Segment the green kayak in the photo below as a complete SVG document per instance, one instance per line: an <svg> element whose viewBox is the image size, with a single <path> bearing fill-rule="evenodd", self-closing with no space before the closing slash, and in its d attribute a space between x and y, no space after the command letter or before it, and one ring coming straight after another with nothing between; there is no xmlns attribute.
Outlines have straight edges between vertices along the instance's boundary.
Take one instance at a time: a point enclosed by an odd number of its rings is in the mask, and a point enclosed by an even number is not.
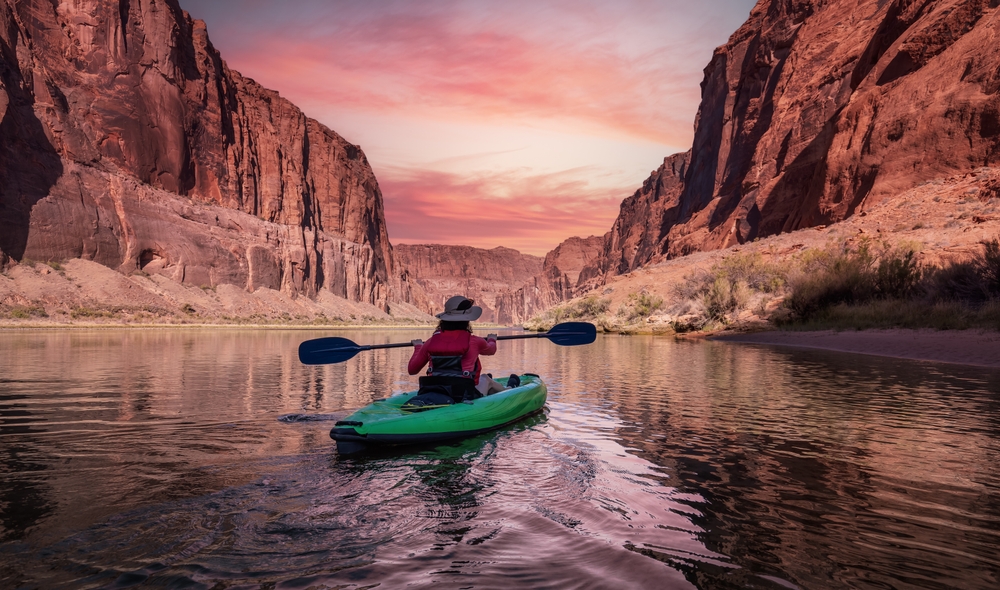
<svg viewBox="0 0 1000 590"><path fill-rule="evenodd" d="M349 455L371 449L401 445L436 442L467 437L510 424L541 410L546 401L547 389L539 376L531 374L520 375L521 382L519 386L473 400L414 411L403 406L418 393L413 391L373 402L336 423L330 434L331 438L336 441L339 455ZM506 385L507 378L499 378L498 382Z"/></svg>

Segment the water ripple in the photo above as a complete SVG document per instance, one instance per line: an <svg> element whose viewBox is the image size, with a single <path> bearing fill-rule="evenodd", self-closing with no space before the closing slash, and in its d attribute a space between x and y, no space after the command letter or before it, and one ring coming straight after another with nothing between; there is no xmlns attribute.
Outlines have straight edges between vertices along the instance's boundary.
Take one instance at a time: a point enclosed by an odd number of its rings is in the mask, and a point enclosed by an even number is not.
<svg viewBox="0 0 1000 590"><path fill-rule="evenodd" d="M9 359L0 388L0 587L416 587L703 588L997 588L1000 577L1000 373L846 354L607 335L590 347L562 348L537 340L508 341L486 365L498 373L523 371L526 358L551 387L547 410L513 426L452 444L356 458L339 458L328 436L330 424L366 402L413 387L405 377L406 351L395 349L366 353L337 366L303 367L294 349L314 332L98 332L0 334L0 358ZM359 342L407 341L415 331L346 334Z"/></svg>

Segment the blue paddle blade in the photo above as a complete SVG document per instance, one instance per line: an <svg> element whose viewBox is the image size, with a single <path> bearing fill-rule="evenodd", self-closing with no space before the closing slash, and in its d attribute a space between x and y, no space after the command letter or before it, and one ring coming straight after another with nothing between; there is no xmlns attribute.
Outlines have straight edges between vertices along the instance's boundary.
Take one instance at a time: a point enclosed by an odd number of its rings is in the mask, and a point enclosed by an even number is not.
<svg viewBox="0 0 1000 590"><path fill-rule="evenodd" d="M549 331L544 334L540 334L541 337L547 338L552 342L559 345L566 346L583 345L593 343L596 339L596 328L593 324L584 322L568 322L553 326Z"/></svg>
<svg viewBox="0 0 1000 590"><path fill-rule="evenodd" d="M301 343L299 347L299 359L303 364L312 365L339 363L354 357L359 352L370 348L366 346L360 346L345 338L330 337L310 340Z"/></svg>

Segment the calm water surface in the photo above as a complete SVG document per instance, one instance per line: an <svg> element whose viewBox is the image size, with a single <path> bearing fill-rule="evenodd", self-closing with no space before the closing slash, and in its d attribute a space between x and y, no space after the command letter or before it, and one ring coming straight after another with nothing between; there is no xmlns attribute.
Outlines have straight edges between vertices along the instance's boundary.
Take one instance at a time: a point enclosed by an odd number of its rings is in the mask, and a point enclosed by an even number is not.
<svg viewBox="0 0 1000 590"><path fill-rule="evenodd" d="M334 420L388 393L412 389L405 349L367 352L339 365L304 367L295 358L299 341L334 334L363 343L406 341L422 334L413 331L323 332L211 330L191 331L72 331L0 333L0 588L387 588L436 586L462 588L999 588L1000 584L1000 372L872 357L722 343L678 343L668 338L604 336L588 347L562 348L543 340L500 342L500 352L485 363L495 374L530 371L541 374L550 388L547 411L511 427L456 444L357 459L340 459L328 434Z"/></svg>

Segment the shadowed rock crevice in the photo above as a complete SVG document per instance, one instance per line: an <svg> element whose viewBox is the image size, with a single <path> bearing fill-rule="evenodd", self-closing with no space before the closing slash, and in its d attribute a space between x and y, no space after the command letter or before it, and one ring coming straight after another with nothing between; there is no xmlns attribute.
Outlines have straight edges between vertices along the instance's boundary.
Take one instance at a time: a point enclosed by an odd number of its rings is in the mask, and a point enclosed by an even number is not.
<svg viewBox="0 0 1000 590"><path fill-rule="evenodd" d="M8 40L15 44L24 42L17 30L6 5L0 5L0 23L8 23L6 38L0 37L0 229L0 250L18 262L23 259L28 239L32 210L37 203L48 196L51 189L63 174L63 165L58 153L46 135L44 127L33 109L34 99L20 70L15 48ZM60 95L61 104L65 104L65 97Z"/></svg>

